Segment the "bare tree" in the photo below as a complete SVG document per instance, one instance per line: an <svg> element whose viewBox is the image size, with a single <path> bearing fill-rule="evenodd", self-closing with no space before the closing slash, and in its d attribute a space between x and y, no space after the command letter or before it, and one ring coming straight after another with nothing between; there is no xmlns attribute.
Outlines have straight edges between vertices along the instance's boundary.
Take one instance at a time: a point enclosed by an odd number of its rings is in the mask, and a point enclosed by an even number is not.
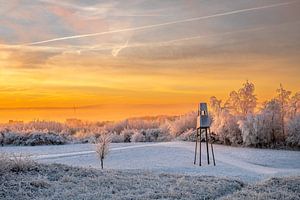
<svg viewBox="0 0 300 200"><path fill-rule="evenodd" d="M105 158L109 151L109 146L111 142L111 135L109 134L101 134L96 145L96 151L97 155L100 160L101 164L101 169L103 169L103 163Z"/></svg>

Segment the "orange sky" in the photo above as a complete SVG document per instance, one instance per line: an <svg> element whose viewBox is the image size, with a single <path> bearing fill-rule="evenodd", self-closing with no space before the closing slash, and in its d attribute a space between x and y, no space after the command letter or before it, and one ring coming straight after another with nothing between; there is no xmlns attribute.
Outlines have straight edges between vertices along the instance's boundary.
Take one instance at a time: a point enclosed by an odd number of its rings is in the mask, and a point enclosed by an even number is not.
<svg viewBox="0 0 300 200"><path fill-rule="evenodd" d="M300 29L300 15L298 11L300 7L300 1L289 2L285 1L262 1L242 2L235 4L228 0L219 5L213 2L185 1L167 1L163 3L159 1L150 4L146 1L121 1L116 3L106 4L93 0L88 4L69 4L50 0L33 2L25 5L17 1L12 1L0 9L0 34L0 121L41 119L62 121L72 117L90 120L118 120L126 117L165 114L180 114L196 109L198 101L206 101L213 95L225 100L231 90L236 90L247 80L254 82L259 101L263 101L274 96L280 83L293 92L299 91L300 85L299 75Z"/></svg>

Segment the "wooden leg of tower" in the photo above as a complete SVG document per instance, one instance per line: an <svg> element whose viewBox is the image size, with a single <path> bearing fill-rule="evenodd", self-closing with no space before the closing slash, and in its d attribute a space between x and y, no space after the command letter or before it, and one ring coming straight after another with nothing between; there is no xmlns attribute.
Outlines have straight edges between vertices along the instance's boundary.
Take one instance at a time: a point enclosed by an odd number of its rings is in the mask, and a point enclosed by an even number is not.
<svg viewBox="0 0 300 200"><path fill-rule="evenodd" d="M215 161L215 159L213 147L213 142L211 138L212 138L211 135L210 128L209 130L209 136L211 140L211 149L212 153L213 161L214 166L216 166Z"/></svg>
<svg viewBox="0 0 300 200"><path fill-rule="evenodd" d="M196 138L195 151L194 160L194 164L196 164L197 151L197 147L198 135L198 128L196 131Z"/></svg>
<svg viewBox="0 0 300 200"><path fill-rule="evenodd" d="M208 132L206 127L205 132L205 137L206 143L207 157L208 166L210 163L209 157L209 153L208 140L208 136L207 132Z"/></svg>
<svg viewBox="0 0 300 200"><path fill-rule="evenodd" d="M199 166L201 166L201 129L199 129Z"/></svg>

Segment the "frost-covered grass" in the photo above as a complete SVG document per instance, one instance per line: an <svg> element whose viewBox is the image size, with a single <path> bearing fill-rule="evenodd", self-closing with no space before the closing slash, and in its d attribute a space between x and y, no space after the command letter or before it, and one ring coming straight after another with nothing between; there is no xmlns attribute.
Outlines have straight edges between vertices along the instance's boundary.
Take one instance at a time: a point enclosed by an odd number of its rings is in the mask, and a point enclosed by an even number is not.
<svg viewBox="0 0 300 200"><path fill-rule="evenodd" d="M107 157L104 162L104 169L125 170L146 170L158 173L165 173L195 175L203 175L234 178L248 183L260 181L267 178L282 176L300 176L300 151L295 151L263 149L233 147L221 145L214 145L216 162L217 166L207 165L205 150L205 144L202 145L202 150L203 166L193 165L194 155L194 147L195 143L189 142L164 142L162 143L112 143ZM87 167L100 168L100 163L96 155L96 149L95 145L89 144L69 144L66 145L34 146L36 147L26 146L19 147L15 146L0 147L0 152L28 154L33 159L39 162L48 163L58 163L81 167Z"/></svg>
<svg viewBox="0 0 300 200"><path fill-rule="evenodd" d="M0 199L138 199L214 199L218 198L231 199L299 199L300 185L300 169L299 152L295 151L274 150L243 148L215 145L217 166L207 166L205 158L202 167L192 165L193 157L194 143L186 142L168 142L164 143L126 143L112 144L107 158L104 163L105 171L99 170L100 162L96 157L95 146L90 144L82 144L27 147L0 147ZM29 154L29 157L18 156L20 152Z"/></svg>
<svg viewBox="0 0 300 200"><path fill-rule="evenodd" d="M295 200L300 199L300 177L298 176L296 177L273 178L272 178L262 182L254 185L250 185L242 189L242 190L221 199L234 200L257 199L274 199Z"/></svg>
<svg viewBox="0 0 300 200"><path fill-rule="evenodd" d="M154 173L142 170L99 170L91 168L85 168L75 167L59 164L39 164L35 162L30 162L30 166L26 160L22 160L27 167L17 171L12 168L8 168L0 171L0 199L14 200L17 199L117 199L216 199L241 199L245 200L250 199L299 199L300 183L300 177L294 177L274 178L255 184L247 185L240 181L228 178L222 178L210 176L197 176L181 175L162 173ZM12 165L10 161L1 159L1 165L8 161L7 165Z"/></svg>
<svg viewBox="0 0 300 200"><path fill-rule="evenodd" d="M51 164L47 165L41 164L37 164L25 171L15 172L9 170L0 175L0 199L93 199L214 199L234 192L241 189L244 185L242 182L230 179L204 176L194 176L167 174L158 174L145 171L125 171L105 170L103 171L92 169L72 167L58 164Z"/></svg>

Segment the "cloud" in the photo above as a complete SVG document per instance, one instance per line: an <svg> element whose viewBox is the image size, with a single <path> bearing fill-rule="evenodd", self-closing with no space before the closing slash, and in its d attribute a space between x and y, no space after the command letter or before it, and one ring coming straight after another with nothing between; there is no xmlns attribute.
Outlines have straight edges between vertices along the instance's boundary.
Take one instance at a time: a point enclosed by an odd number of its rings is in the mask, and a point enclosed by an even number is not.
<svg viewBox="0 0 300 200"><path fill-rule="evenodd" d="M112 53L112 56L117 57L121 50L126 48L128 45L129 40L127 40L125 44L116 48L113 49L111 53Z"/></svg>
<svg viewBox="0 0 300 200"><path fill-rule="evenodd" d="M219 17L230 15L238 14L246 12L250 12L252 11L265 9L283 6L289 5L295 3L295 1L289 1L291 2L287 2L274 4L263 6L249 8L245 9L241 9L215 14L198 17L191 18L180 20L173 21L162 23L149 25L130 28L121 29L109 31L99 32L87 34L83 34L56 38L45 40L30 43L22 44L24 45L35 45L53 42L58 41L68 40L89 37L93 37L97 36L110 34L117 33L132 31L144 30L149 29L166 26L190 22L202 20Z"/></svg>
<svg viewBox="0 0 300 200"><path fill-rule="evenodd" d="M17 45L2 45L4 44L0 45L0 55L6 55L4 56L0 56L0 62L2 67L6 67L11 68L11 67L20 68L37 68L42 67L44 63L45 64L47 60L53 56L60 54L60 52L58 51L54 51L55 48L42 48L40 47L36 49L27 48L23 48Z"/></svg>

